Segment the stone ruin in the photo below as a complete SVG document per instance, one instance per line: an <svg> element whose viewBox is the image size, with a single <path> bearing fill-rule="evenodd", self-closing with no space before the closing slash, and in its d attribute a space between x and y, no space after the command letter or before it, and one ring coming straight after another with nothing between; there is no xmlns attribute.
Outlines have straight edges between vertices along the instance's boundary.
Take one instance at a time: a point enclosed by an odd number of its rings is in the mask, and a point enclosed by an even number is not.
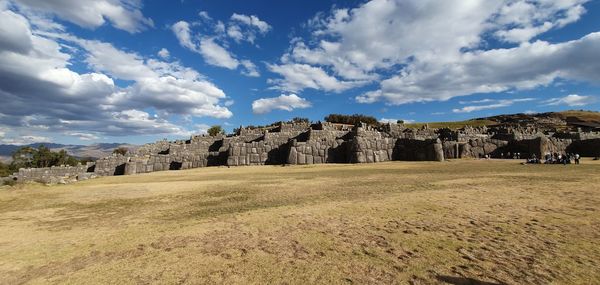
<svg viewBox="0 0 600 285"><path fill-rule="evenodd" d="M142 146L134 153L125 156L114 154L83 166L22 169L8 178L21 182L66 183L104 176L129 175L159 171L178 170L214 166L283 165L303 165L329 163L372 163L388 161L441 161L448 159L493 157L499 158L510 153L520 153L521 159L535 155L539 157L546 153L578 153L582 156L600 156L600 132L562 131L530 125L497 125L489 127L465 127L460 130L420 128L407 128L400 124L389 123L376 128L362 124L356 126L321 122L315 124L301 123L280 123L273 126L253 129L240 127L235 135L225 136L194 136L189 139L170 142L165 140Z"/></svg>

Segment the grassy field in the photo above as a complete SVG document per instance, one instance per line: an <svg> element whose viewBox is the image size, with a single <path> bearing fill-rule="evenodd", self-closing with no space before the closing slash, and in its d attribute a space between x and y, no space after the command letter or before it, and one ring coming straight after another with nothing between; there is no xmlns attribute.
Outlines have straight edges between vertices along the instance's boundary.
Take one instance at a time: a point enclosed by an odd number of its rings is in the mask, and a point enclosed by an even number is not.
<svg viewBox="0 0 600 285"><path fill-rule="evenodd" d="M17 188L0 188L0 284L66 283L71 284L188 284L211 283L242 284L374 284L600 284L600 163L585 160L582 165L521 165L516 161L486 161L466 160L440 163L426 162L417 163L399 162L364 165L275 166L201 169L104 178L63 186L28 185Z"/></svg>
<svg viewBox="0 0 600 285"><path fill-rule="evenodd" d="M426 125L430 128L436 129L439 128L448 128L453 130L460 129L464 128L466 126L477 127L488 126L497 124L496 122L489 120L468 120L466 121L444 122L417 123L405 124L405 127L410 128L421 128Z"/></svg>

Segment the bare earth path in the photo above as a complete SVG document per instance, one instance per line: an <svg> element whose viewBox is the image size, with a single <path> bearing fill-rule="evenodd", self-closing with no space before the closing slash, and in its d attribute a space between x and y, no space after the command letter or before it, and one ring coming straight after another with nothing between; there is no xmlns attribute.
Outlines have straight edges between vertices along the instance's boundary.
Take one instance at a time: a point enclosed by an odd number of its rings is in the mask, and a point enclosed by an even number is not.
<svg viewBox="0 0 600 285"><path fill-rule="evenodd" d="M316 284L600 284L600 163L585 160L583 165L556 166L552 165L523 166L516 161L454 161L442 163L386 163L367 165L330 165L287 167L278 166L200 169L105 178L64 186L27 185L18 189L0 188L0 284L68 283L73 284L187 284L210 283L245 284Z"/></svg>

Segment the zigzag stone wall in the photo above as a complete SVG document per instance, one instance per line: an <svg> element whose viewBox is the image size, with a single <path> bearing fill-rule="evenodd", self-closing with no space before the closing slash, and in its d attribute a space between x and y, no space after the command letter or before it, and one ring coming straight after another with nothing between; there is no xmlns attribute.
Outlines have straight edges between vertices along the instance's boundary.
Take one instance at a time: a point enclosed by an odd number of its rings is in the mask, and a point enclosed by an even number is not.
<svg viewBox="0 0 600 285"><path fill-rule="evenodd" d="M414 161L442 161L449 158L480 158L488 156L493 158L508 157L510 153L521 153L520 157L525 158L534 155L541 157L546 153L558 153L573 152L585 156L600 156L600 134L594 133L545 131L534 127L516 128L511 127L477 128L467 127L457 131L446 129L409 129L397 124L388 124L376 129L363 125L353 126L327 123L301 124L281 124L261 129L241 129L235 136L194 136L189 139L171 142L161 141L140 147L136 153L125 155L112 155L84 166L31 169L22 169L9 178L19 181L35 181L45 183L65 183L102 176L127 175L213 166L237 166L290 164L297 165L331 163L372 163L397 160Z"/></svg>

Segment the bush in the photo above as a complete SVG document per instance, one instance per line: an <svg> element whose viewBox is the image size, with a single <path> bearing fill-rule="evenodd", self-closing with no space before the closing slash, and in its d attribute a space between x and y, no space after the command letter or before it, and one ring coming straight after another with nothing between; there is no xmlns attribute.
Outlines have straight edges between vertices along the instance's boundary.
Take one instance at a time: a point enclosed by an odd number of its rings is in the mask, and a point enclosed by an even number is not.
<svg viewBox="0 0 600 285"><path fill-rule="evenodd" d="M6 179L8 180L4 180L2 184L2 185L11 186L15 186L17 183L17 181L12 179Z"/></svg>
<svg viewBox="0 0 600 285"><path fill-rule="evenodd" d="M220 134L224 134L224 131L221 126L217 125L210 127L207 131L207 133L211 136L216 136Z"/></svg>
<svg viewBox="0 0 600 285"><path fill-rule="evenodd" d="M64 149L57 152L52 151L43 145L40 145L37 149L30 147L23 147L14 152L12 156L12 162L9 167L9 172L16 172L20 168L39 168L63 165L75 166L80 162L74 157L69 155Z"/></svg>
<svg viewBox="0 0 600 285"><path fill-rule="evenodd" d="M12 173L10 169L9 165L6 164L0 161L0 177L5 177L11 175Z"/></svg>
<svg viewBox="0 0 600 285"><path fill-rule="evenodd" d="M334 123L347 124L357 125L361 122L374 126L378 126L379 124L378 120L372 116L368 116L360 114L347 115L337 114L330 114L324 118L326 122Z"/></svg>
<svg viewBox="0 0 600 285"><path fill-rule="evenodd" d="M299 117L295 117L290 121L293 123L308 123L310 122L308 118Z"/></svg>
<svg viewBox="0 0 600 285"><path fill-rule="evenodd" d="M113 150L114 155L115 154L119 154L124 156L129 152L128 148L123 147L119 147Z"/></svg>

